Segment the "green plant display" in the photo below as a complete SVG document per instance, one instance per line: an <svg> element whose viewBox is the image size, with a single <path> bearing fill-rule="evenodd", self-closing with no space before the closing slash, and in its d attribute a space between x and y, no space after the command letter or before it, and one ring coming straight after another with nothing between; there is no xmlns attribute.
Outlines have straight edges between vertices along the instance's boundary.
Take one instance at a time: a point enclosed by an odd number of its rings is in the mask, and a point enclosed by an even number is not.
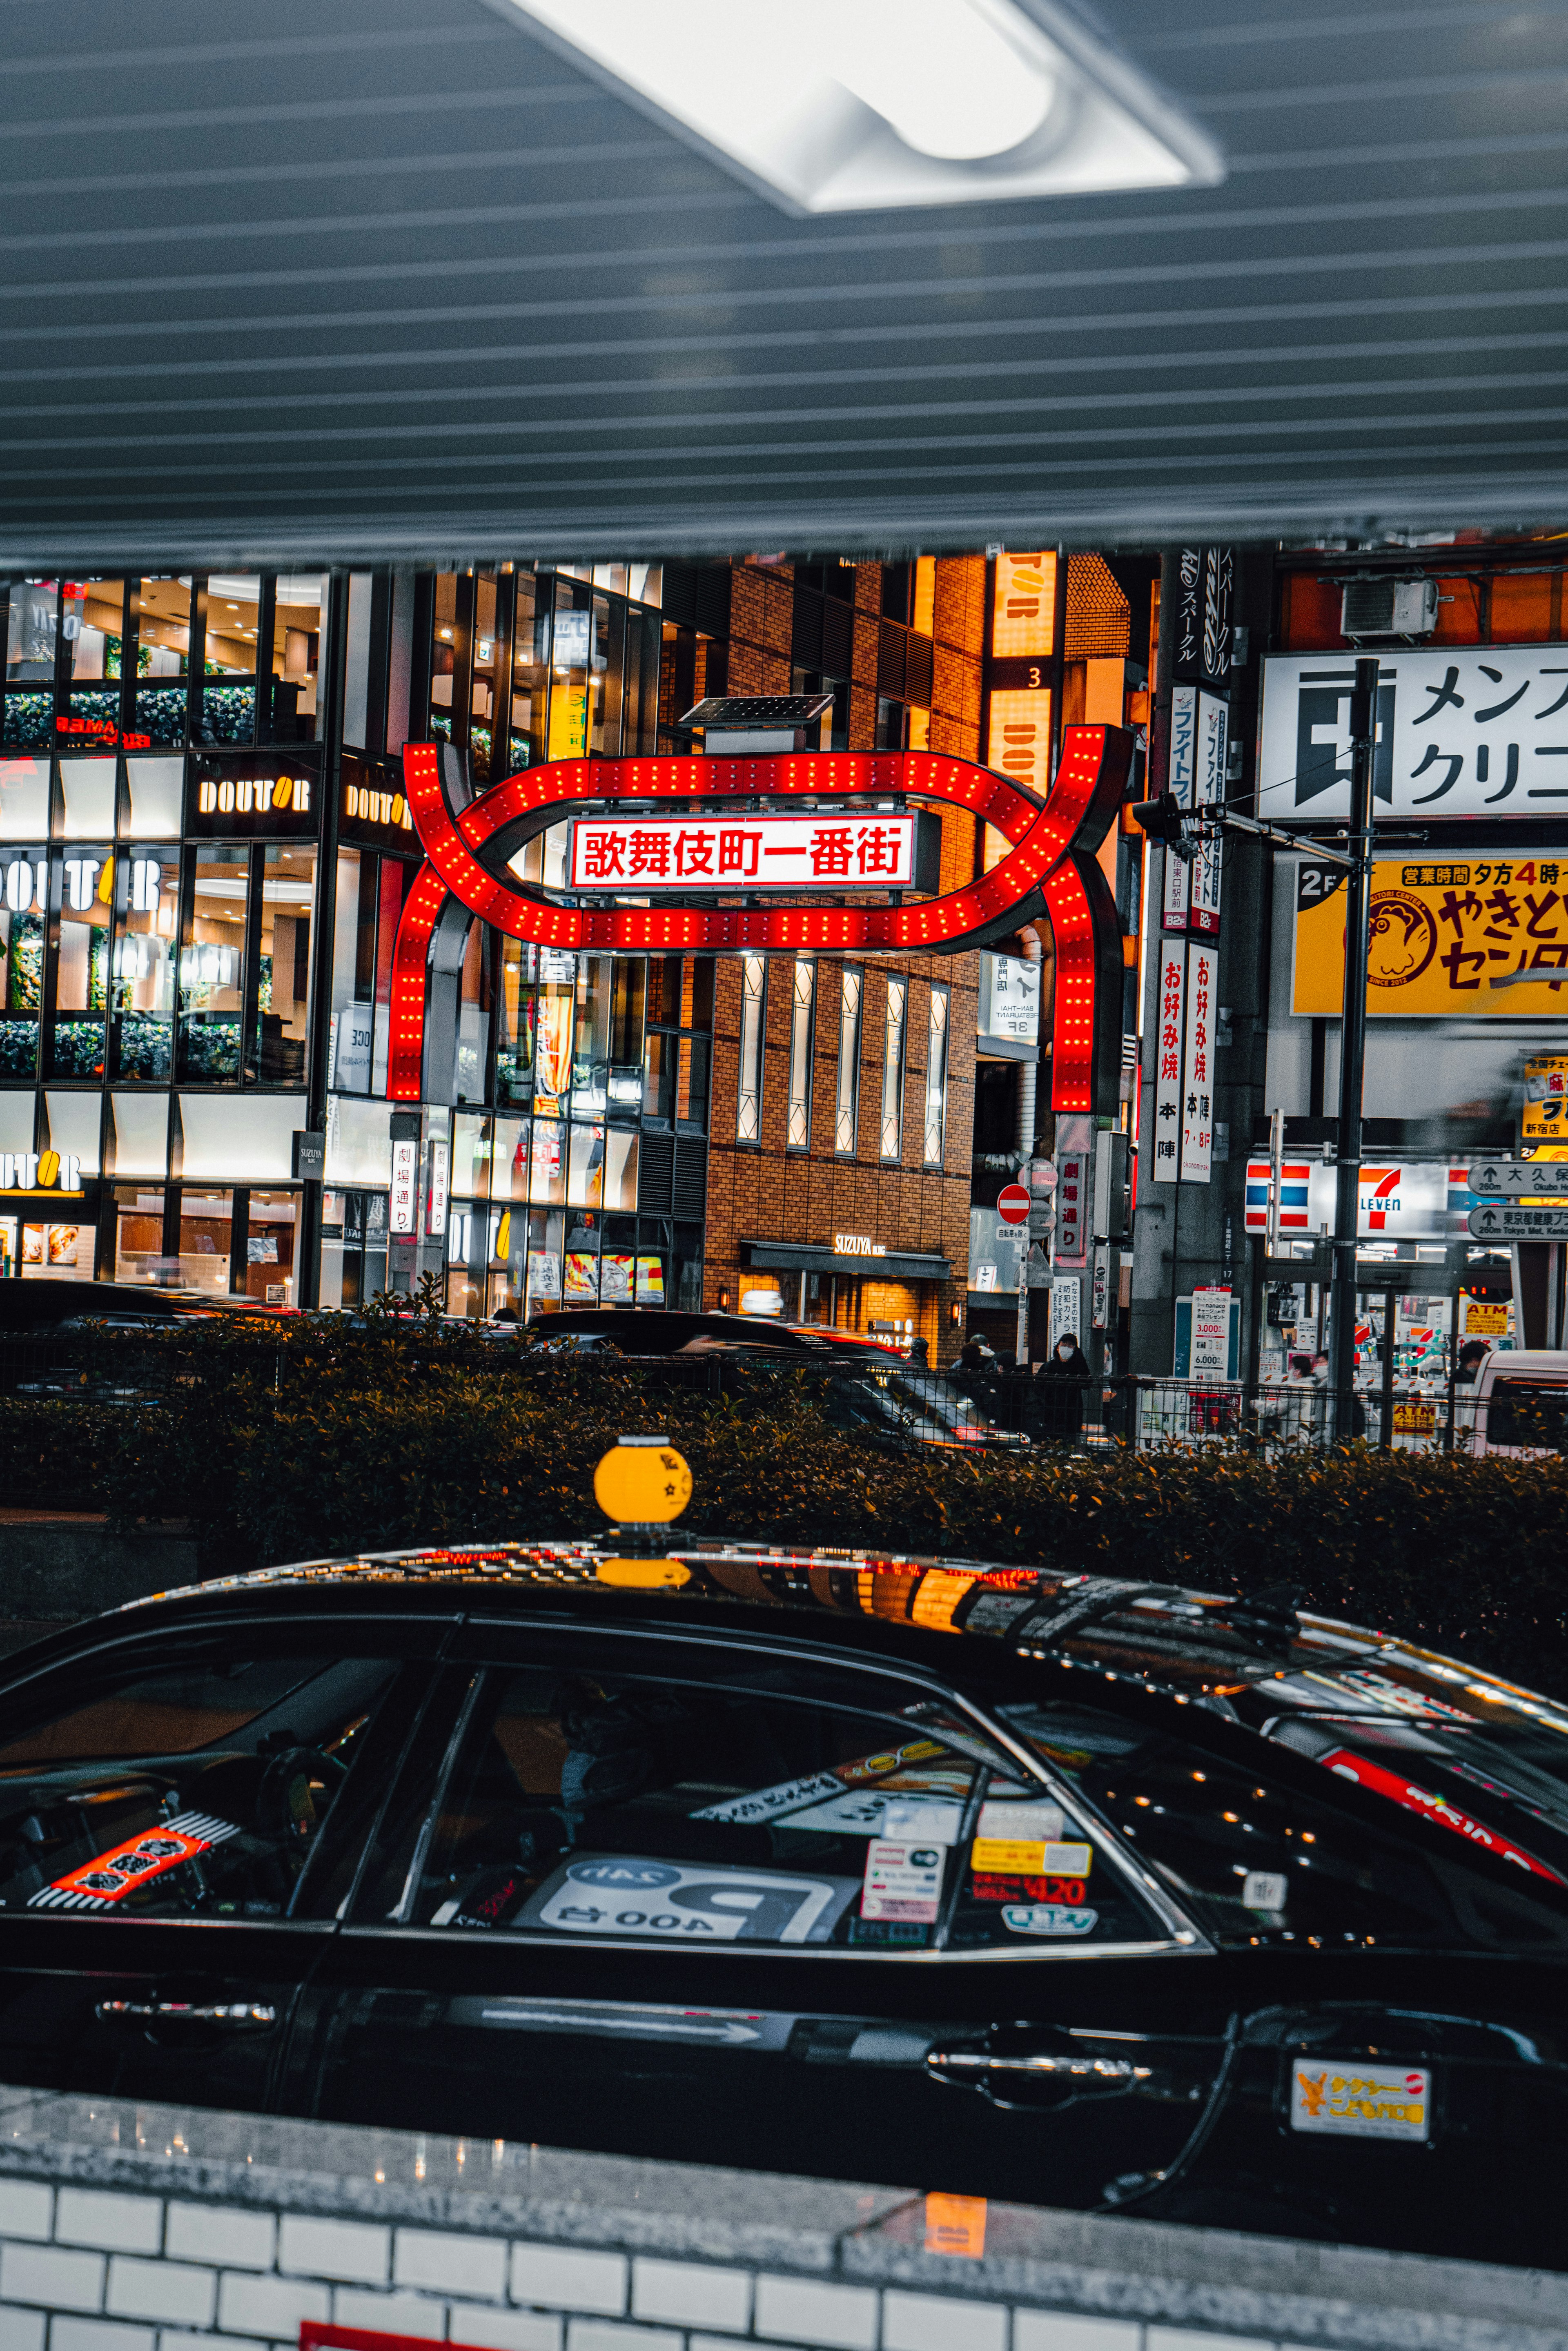
<svg viewBox="0 0 1568 2351"><path fill-rule="evenodd" d="M147 735L154 746L183 744L185 736L186 688L183 681L172 680L138 686L136 696L136 730Z"/></svg>
<svg viewBox="0 0 1568 2351"><path fill-rule="evenodd" d="M199 1083L234 1080L239 1074L241 1056L241 1023L236 1019L214 1019L203 1015L183 1015L180 1022L180 1074L183 1080Z"/></svg>
<svg viewBox="0 0 1568 2351"><path fill-rule="evenodd" d="M50 747L54 735L54 698L51 692L31 693L17 692L13 686L5 696L3 732L0 738L7 747L39 749Z"/></svg>
<svg viewBox="0 0 1568 2351"><path fill-rule="evenodd" d="M0 1079L31 1083L35 1074L37 1049L38 1019L0 1016Z"/></svg>
<svg viewBox="0 0 1568 2351"><path fill-rule="evenodd" d="M1568 1463L1345 1450L1332 1456L1114 1452L1103 1457L879 1451L835 1429L805 1382L760 1374L719 1397L657 1383L656 1375L554 1356L540 1363L445 1334L436 1290L426 1289L411 1334L405 1301L385 1301L360 1329L331 1316L263 1332L204 1327L184 1337L168 1405L134 1412L0 1402L0 1479L15 1502L48 1499L68 1458L87 1507L107 1507L122 1526L178 1510L205 1545L211 1569L427 1541L603 1532L591 1493L593 1466L621 1429L657 1418L692 1465L696 1490L682 1531L773 1542L870 1546L1228 1590L1295 1583L1312 1609L1384 1627L1543 1689L1568 1695L1568 1591L1560 1565Z"/></svg>
<svg viewBox="0 0 1568 2351"><path fill-rule="evenodd" d="M49 1077L85 1080L102 1076L104 1044L104 1020L57 1016L52 1025L48 1051Z"/></svg>
<svg viewBox="0 0 1568 2351"><path fill-rule="evenodd" d="M122 1015L116 1020L115 1072L117 1078L145 1081L167 1081L170 1070L172 1022L168 1017L136 1011Z"/></svg>
<svg viewBox="0 0 1568 2351"><path fill-rule="evenodd" d="M204 686L202 704L202 734L204 741L220 744L248 744L255 739L256 692L254 682L241 685ZM208 665L208 675L227 674Z"/></svg>
<svg viewBox="0 0 1568 2351"><path fill-rule="evenodd" d="M12 1011L36 1013L41 1009L44 937L42 918L34 913L12 919L7 961L7 1003Z"/></svg>

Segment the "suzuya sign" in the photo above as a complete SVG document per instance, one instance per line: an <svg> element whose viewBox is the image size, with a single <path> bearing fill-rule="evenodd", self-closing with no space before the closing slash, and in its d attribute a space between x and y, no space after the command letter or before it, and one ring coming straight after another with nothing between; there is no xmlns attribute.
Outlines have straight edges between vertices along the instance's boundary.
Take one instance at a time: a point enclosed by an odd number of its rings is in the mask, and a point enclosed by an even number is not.
<svg viewBox="0 0 1568 2351"><path fill-rule="evenodd" d="M527 769L475 796L460 755L446 743L408 744L403 754L406 797L426 858L405 900L394 949L389 1090L393 1101L423 1100L426 1008L435 976L456 972L473 915L512 936L562 952L947 955L1007 936L1029 919L1048 916L1057 948L1051 1103L1058 1112L1109 1109L1118 1093L1123 960L1116 907L1094 856L1124 796L1134 739L1124 728L1067 726L1057 772L1046 795L964 759L929 753L801 753L747 758L573 759ZM682 873L657 892L647 870L578 881L571 887L590 903L570 903L518 878L511 866L526 841L569 818L582 839L631 836L712 831L716 870L719 832L761 831L757 801L771 802L770 823L798 828L807 864L825 853L839 863L842 843L811 845L814 834L849 834L848 870L789 879L777 899L744 871ZM902 885L879 868L858 871L862 831L880 834L884 854L902 854L905 827L914 851L915 819L884 807L906 799L953 806L1000 833L1006 852L988 872L939 895L885 903ZM861 890L877 898L841 903Z"/></svg>

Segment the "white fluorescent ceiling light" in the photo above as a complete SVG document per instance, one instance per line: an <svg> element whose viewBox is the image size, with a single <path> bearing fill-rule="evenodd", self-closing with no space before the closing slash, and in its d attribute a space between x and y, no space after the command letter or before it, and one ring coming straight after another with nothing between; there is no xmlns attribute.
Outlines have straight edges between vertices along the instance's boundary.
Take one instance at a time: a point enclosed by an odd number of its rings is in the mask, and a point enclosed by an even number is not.
<svg viewBox="0 0 1568 2351"><path fill-rule="evenodd" d="M791 212L800 214L1214 183L1225 176L1219 152L1207 135L1059 0L489 0L497 12L520 17L561 52Z"/></svg>

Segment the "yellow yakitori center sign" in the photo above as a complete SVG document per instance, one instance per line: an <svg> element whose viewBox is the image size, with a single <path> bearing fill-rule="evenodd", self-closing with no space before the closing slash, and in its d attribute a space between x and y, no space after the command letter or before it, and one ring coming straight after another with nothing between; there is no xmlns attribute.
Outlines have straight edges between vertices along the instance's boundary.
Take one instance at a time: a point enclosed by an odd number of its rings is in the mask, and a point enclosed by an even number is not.
<svg viewBox="0 0 1568 2351"><path fill-rule="evenodd" d="M1374 866L1369 924L1367 1017L1568 1017L1568 862L1533 858L1378 862ZM1343 1005L1345 894L1342 872L1305 863L1298 870L1292 1010L1298 1016L1339 1017ZM1539 970L1541 980L1512 981L1515 972Z"/></svg>

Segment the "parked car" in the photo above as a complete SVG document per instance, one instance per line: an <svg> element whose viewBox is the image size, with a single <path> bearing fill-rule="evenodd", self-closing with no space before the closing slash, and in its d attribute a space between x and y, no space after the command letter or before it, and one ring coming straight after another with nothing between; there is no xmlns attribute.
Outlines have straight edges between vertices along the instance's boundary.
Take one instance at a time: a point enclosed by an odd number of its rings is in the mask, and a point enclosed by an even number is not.
<svg viewBox="0 0 1568 2351"><path fill-rule="evenodd" d="M808 1354L811 1350L783 1325L759 1317L663 1309L659 1308L572 1308L532 1317L523 1327L523 1335L534 1344L599 1351L608 1347L628 1355L663 1357L723 1349L764 1349L795 1354Z"/></svg>
<svg viewBox="0 0 1568 2351"><path fill-rule="evenodd" d="M1502 1455L1515 1458L1539 1458L1562 1452L1568 1431L1568 1351L1493 1349L1483 1358L1472 1384L1456 1384L1456 1439L1474 1455Z"/></svg>
<svg viewBox="0 0 1568 2351"><path fill-rule="evenodd" d="M172 1325L193 1317L239 1314L270 1320L290 1319L297 1310L194 1290L172 1290L142 1283L113 1283L70 1277L47 1276L35 1280L0 1280L0 1336L23 1337L81 1329L92 1323L120 1328Z"/></svg>
<svg viewBox="0 0 1568 2351"><path fill-rule="evenodd" d="M1568 1709L1459 1662L1291 1608L1136 1582L893 1555L677 1542L666 1558L513 1541L307 1562L143 1602L20 1652L0 1676L0 2079L17 2084L828 2176L1559 2267L1568 2130Z"/></svg>
<svg viewBox="0 0 1568 2351"><path fill-rule="evenodd" d="M535 1344L598 1353L612 1349L625 1355L683 1362L705 1356L758 1356L776 1364L792 1358L832 1374L824 1384L830 1421L848 1430L884 1442L946 1445L1019 1444L1020 1437L999 1430L943 1375L911 1364L900 1349L826 1326L728 1314L602 1308L576 1310L534 1318L524 1329Z"/></svg>
<svg viewBox="0 0 1568 2351"><path fill-rule="evenodd" d="M85 1403L125 1405L152 1401L162 1393L167 1366L159 1341L192 1323L237 1316L256 1323L292 1318L297 1311L194 1290L173 1290L144 1285L47 1277L37 1280L0 1280L0 1393Z"/></svg>

